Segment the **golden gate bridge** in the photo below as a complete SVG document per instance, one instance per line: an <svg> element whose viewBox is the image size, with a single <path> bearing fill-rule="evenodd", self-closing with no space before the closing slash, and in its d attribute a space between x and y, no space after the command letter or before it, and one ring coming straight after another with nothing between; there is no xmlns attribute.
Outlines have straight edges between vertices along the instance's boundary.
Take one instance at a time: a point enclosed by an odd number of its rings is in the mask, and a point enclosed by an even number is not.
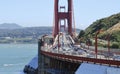
<svg viewBox="0 0 120 74"><path fill-rule="evenodd" d="M42 36L38 43L38 66L37 68L38 74L75 74L75 72L81 64L81 63L86 62L84 63L89 63L103 65L118 67L120 67L120 59L115 59L115 55L119 55L119 53L101 50L98 50L97 47L97 34L99 33L96 33L95 42L95 48L91 50L85 49L87 48L80 47L80 44L75 41L75 24L74 17L73 0L66 0L68 4L67 5L69 6L60 6L59 1L61 0L54 0L54 17L53 32L51 36L47 35ZM107 55L111 53L113 55ZM66 10L67 9L69 10Z"/></svg>

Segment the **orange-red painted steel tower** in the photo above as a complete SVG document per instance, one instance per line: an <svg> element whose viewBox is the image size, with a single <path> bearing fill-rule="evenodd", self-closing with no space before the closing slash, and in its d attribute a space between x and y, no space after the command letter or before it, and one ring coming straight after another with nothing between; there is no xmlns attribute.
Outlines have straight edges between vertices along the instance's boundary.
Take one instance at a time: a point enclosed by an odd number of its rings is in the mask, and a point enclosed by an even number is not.
<svg viewBox="0 0 120 74"><path fill-rule="evenodd" d="M68 4L68 8L67 12L63 11L64 12L60 11L59 10L63 8L64 10L65 8L65 6L60 6L59 8L59 0L54 0L54 23L53 34L54 38L59 32L60 31L60 27L62 27L66 28L66 22L67 22L67 27L68 25L67 29L68 27L67 32L67 33L71 35L72 37L72 13L73 15L72 11L73 12L72 6L73 8L72 4L72 0L67 0ZM64 20L64 24L62 26L61 23L60 24L61 20ZM65 20L66 20L66 21L65 21Z"/></svg>

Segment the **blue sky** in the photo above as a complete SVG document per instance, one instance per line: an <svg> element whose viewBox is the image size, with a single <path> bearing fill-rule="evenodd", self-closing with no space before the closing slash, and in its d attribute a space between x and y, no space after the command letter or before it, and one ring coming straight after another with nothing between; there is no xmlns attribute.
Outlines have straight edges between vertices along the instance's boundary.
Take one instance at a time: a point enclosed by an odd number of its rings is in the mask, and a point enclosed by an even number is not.
<svg viewBox="0 0 120 74"><path fill-rule="evenodd" d="M25 27L38 26L52 26L53 24L53 14L54 0L0 0L0 24L3 23L16 23L20 25ZM74 10L76 26L77 28L84 29L87 27L93 22L98 19L109 16L116 13L120 12L120 0L73 0L74 4ZM64 1L66 0L62 0Z"/></svg>

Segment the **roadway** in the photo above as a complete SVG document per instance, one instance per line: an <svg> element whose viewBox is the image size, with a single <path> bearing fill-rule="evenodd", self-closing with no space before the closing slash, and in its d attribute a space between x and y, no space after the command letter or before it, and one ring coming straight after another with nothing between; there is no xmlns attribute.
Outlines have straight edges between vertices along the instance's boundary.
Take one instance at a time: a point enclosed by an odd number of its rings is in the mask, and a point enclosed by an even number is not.
<svg viewBox="0 0 120 74"><path fill-rule="evenodd" d="M54 42L52 46L47 46L47 45L42 48L44 50L48 52L57 53L67 55L77 56L80 57L95 58L96 58L96 56L95 52L84 48L80 47L80 45L74 45L75 42L74 41L70 35L63 33L58 35L57 35ZM104 59L115 60L120 61L120 55L113 53L112 52L110 56L109 53L103 52L102 53L98 53L97 55L97 59Z"/></svg>

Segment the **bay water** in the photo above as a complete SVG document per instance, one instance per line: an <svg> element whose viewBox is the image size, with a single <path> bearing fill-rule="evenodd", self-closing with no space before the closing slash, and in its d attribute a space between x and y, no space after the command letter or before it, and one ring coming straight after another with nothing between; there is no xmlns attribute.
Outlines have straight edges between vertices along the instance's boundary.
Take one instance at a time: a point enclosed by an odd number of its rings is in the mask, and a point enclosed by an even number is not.
<svg viewBox="0 0 120 74"><path fill-rule="evenodd" d="M37 55L37 51L38 47L37 44L0 44L0 74L19 74L19 72L23 70L24 66L29 63L32 58L36 55Z"/></svg>

